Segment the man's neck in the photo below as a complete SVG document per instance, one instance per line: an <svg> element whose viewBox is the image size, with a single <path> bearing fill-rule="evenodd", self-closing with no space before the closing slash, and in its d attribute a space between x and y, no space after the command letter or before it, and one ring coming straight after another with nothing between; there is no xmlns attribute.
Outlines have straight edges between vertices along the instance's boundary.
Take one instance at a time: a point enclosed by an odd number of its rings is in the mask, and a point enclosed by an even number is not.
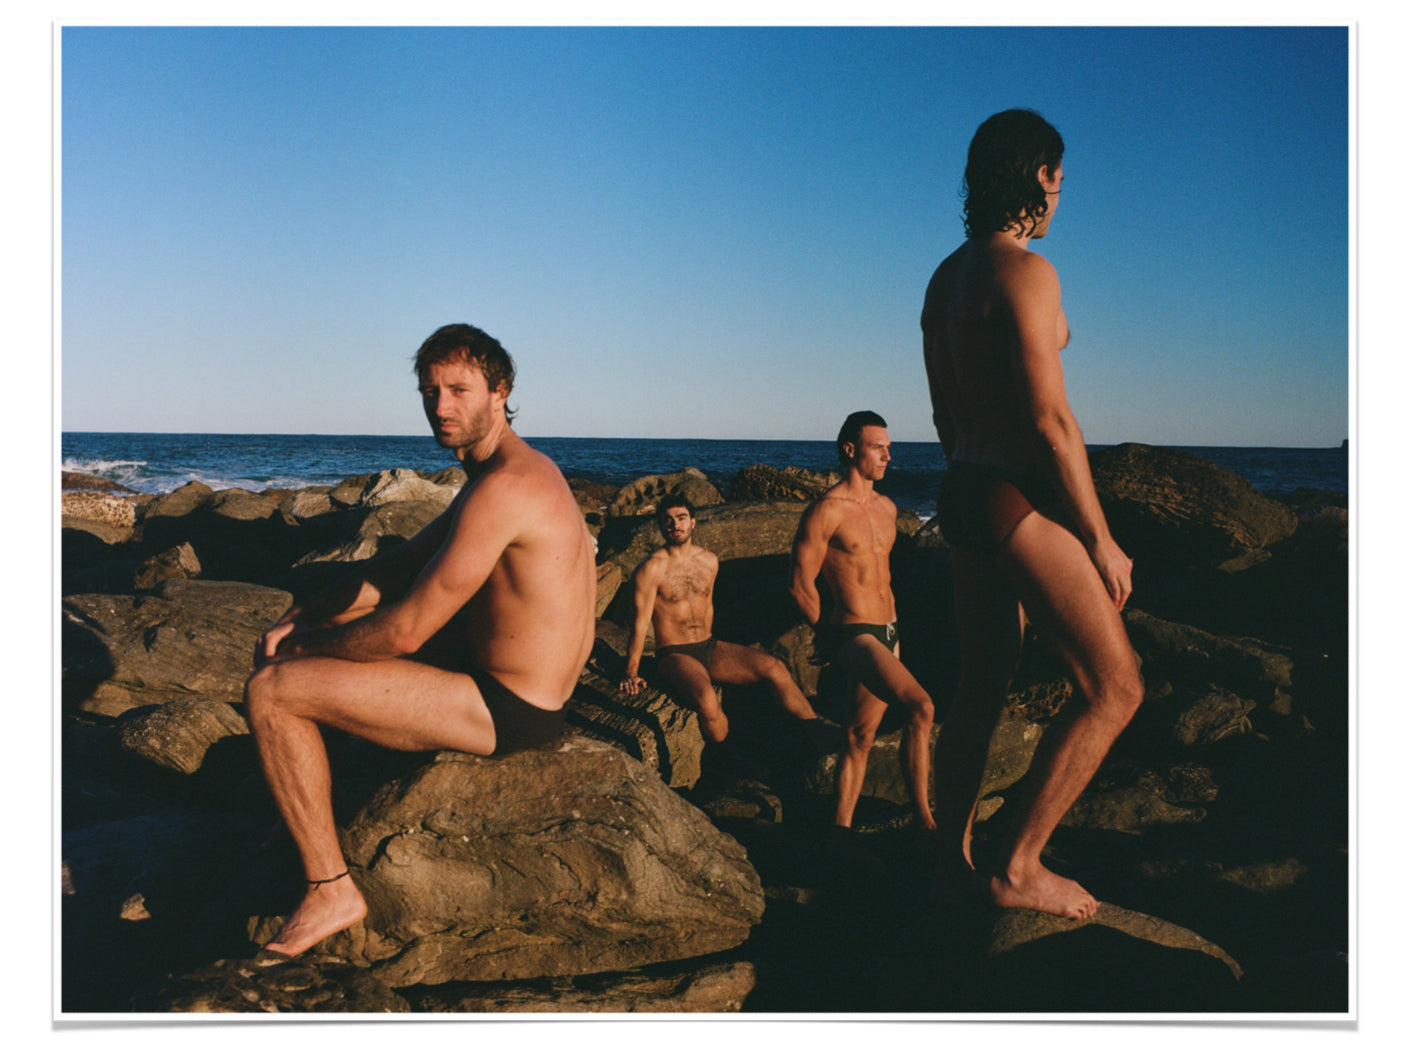
<svg viewBox="0 0 1409 1058"><path fill-rule="evenodd" d="M863 476L854 464L847 468L846 474L842 481L847 497L861 503L868 502L874 494L874 482Z"/></svg>
<svg viewBox="0 0 1409 1058"><path fill-rule="evenodd" d="M472 476L486 464L498 451L507 438L516 436L506 420L500 419L484 438L472 446L456 449L455 453L467 473Z"/></svg>

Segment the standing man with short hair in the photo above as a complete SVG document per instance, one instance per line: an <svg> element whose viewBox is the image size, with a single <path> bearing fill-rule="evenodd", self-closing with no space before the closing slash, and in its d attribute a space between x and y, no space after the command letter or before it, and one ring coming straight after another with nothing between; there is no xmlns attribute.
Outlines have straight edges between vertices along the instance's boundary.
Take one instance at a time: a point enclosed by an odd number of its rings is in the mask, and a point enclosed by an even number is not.
<svg viewBox="0 0 1409 1058"><path fill-rule="evenodd" d="M858 411L846 418L836 442L845 477L805 510L794 542L792 594L805 619L814 626L818 655L839 665L853 694L854 710L848 731L848 744L839 767L836 825L850 828L863 783L868 755L887 706L893 705L907 713L902 743L902 767L921 828L935 828L928 798L930 767L929 739L935 714L931 698L901 662L895 600L891 587L889 556L897 536L895 503L874 490L890 461L890 443L884 418L871 411ZM834 607L824 618L816 581L820 572L831 590Z"/></svg>
<svg viewBox="0 0 1409 1058"><path fill-rule="evenodd" d="M634 621L621 690L639 694L646 682L638 675L648 626L654 629L658 672L672 693L680 696L699 716L701 730L709 742L720 743L727 737L729 724L713 688L713 682L738 685L767 683L780 706L790 715L811 725L810 730L824 726L781 660L760 650L720 640L713 635L713 591L719 568L718 556L691 541L697 524L693 505L680 494L670 494L657 504L657 523L665 543L642 562L632 574ZM818 730L816 740L826 737Z"/></svg>
<svg viewBox="0 0 1409 1058"><path fill-rule="evenodd" d="M367 908L340 850L332 812L328 755L318 725L328 725L382 745L411 752L447 749L488 756L547 743L562 734L564 709L592 647L596 585L593 542L570 490L554 462L528 446L511 428L507 402L515 376L512 361L497 341L477 328L457 323L437 330L419 349L415 364L424 410L438 444L455 452L469 478L447 510L406 543L371 560L321 596L294 606L260 639L245 695L245 710L271 793L302 858L308 890L266 950L293 956L362 919Z"/></svg>

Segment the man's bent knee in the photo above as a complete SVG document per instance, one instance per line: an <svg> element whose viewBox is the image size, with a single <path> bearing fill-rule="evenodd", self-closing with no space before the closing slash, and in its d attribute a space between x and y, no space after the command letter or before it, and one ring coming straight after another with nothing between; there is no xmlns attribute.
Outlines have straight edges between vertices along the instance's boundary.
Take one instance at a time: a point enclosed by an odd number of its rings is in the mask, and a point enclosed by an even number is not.
<svg viewBox="0 0 1409 1058"><path fill-rule="evenodd" d="M931 727L934 721L935 711L933 703L928 694L910 703L909 724L911 728L921 729Z"/></svg>

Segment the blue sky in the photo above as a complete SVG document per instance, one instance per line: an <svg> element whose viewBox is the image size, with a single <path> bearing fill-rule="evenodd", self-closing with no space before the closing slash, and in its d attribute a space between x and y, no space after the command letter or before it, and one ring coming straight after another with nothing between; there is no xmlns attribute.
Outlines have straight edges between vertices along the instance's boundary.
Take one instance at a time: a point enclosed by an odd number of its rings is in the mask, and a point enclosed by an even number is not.
<svg viewBox="0 0 1409 1058"><path fill-rule="evenodd" d="M1040 109L1066 138L1065 192L1049 238L1033 245L1057 266L1074 338L1063 357L1070 400L1091 443L1335 446L1350 433L1349 35L1342 27L976 28L189 28L68 25L61 33L62 429L412 434L424 431L408 362L420 340L444 322L471 321L498 337L519 361L518 428L526 435L822 439L858 406L882 412L896 440L933 440L917 324L924 287L936 263L962 240L959 184L969 136L988 114L1015 104Z"/></svg>

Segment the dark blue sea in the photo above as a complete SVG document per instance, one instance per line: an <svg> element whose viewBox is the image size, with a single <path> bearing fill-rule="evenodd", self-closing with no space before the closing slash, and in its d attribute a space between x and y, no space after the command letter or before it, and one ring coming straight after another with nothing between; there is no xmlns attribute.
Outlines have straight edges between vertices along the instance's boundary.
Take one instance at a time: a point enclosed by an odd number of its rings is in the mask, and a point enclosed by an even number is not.
<svg viewBox="0 0 1409 1058"><path fill-rule="evenodd" d="M62 469L101 476L143 493L168 492L195 478L215 489L239 487L251 490L337 484L346 477L396 468L433 471L452 465L453 457L426 436L120 433L67 432L62 434ZM528 438L529 442L555 460L567 477L621 486L645 475L697 467L725 492L735 472L757 463L827 471L836 465L833 441L755 441L688 439ZM1342 448L1184 447L1248 479L1254 487L1280 497L1302 486L1342 493L1348 492L1348 452ZM878 490L925 518L933 514L935 493L946 465L938 442L895 442L892 462Z"/></svg>

